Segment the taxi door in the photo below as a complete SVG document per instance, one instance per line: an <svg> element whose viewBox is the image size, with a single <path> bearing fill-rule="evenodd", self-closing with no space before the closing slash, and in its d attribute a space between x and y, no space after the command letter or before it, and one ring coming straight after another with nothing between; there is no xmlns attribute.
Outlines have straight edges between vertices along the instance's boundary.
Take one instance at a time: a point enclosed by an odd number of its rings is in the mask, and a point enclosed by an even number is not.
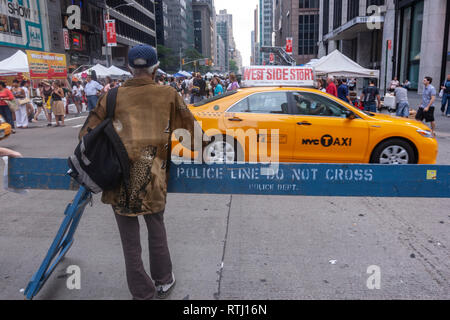
<svg viewBox="0 0 450 320"><path fill-rule="evenodd" d="M348 109L344 106L326 97L315 93L307 92L292 92L291 100L295 116L296 134L296 139L294 149L294 159L297 161L339 163L360 163L364 158L368 151L369 133L369 127L366 121L358 117L352 120L347 118Z"/></svg>
<svg viewBox="0 0 450 320"><path fill-rule="evenodd" d="M265 162L264 156L272 157L272 148L278 149L278 154L279 160L284 162L292 160L295 137L295 128L294 117L289 110L289 105L288 92L276 91L274 92L265 92L255 93L243 99L232 106L228 109L223 118L224 125L227 130L232 130L235 134L236 139L244 150L246 157L246 161L261 161ZM278 139L278 147L272 144L272 139ZM278 135L274 130L278 130Z"/></svg>

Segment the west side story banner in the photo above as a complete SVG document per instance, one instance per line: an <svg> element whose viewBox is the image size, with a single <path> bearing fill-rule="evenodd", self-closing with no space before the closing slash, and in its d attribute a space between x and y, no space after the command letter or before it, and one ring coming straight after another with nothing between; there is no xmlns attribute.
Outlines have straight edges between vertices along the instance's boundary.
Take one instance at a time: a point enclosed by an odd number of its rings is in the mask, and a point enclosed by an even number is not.
<svg viewBox="0 0 450 320"><path fill-rule="evenodd" d="M44 45L41 14L42 6L39 0L0 0L0 46L8 46L23 49L44 50Z"/></svg>

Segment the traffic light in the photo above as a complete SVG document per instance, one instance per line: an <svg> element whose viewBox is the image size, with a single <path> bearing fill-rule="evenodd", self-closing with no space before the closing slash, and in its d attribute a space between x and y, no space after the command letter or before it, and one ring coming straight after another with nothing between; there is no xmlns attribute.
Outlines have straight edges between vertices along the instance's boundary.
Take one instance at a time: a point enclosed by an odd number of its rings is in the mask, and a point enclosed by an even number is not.
<svg viewBox="0 0 450 320"><path fill-rule="evenodd" d="M182 59L182 65L186 64L185 63L185 59Z"/></svg>
<svg viewBox="0 0 450 320"><path fill-rule="evenodd" d="M205 60L205 65L208 66L209 64L209 60L207 57Z"/></svg>

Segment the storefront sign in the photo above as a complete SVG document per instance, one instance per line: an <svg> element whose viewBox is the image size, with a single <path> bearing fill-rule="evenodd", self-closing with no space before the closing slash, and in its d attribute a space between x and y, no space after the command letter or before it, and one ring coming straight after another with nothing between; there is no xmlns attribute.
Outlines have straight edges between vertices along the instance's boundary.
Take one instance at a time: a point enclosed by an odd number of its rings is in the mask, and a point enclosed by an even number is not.
<svg viewBox="0 0 450 320"><path fill-rule="evenodd" d="M253 66L244 68L242 82L244 87L261 86L305 86L310 87L314 85L314 72L312 68L300 67L269 66Z"/></svg>
<svg viewBox="0 0 450 320"><path fill-rule="evenodd" d="M44 45L41 17L40 5L39 0L17 1L10 0L6 1L0 1L0 46L7 46L25 49L44 50Z"/></svg>
<svg viewBox="0 0 450 320"><path fill-rule="evenodd" d="M30 72L30 79L63 79L67 78L67 71L66 56L63 54L52 53L46 52L33 51L27 50L26 52L27 54Z"/></svg>
<svg viewBox="0 0 450 320"><path fill-rule="evenodd" d="M117 46L117 38L115 26L115 20L106 20L106 24L107 42L107 46L111 47L116 46Z"/></svg>

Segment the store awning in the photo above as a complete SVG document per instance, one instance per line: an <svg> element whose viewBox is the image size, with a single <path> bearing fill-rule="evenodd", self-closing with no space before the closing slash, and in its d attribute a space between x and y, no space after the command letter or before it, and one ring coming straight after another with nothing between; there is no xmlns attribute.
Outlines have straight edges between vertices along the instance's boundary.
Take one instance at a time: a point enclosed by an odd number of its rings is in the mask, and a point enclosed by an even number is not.
<svg viewBox="0 0 450 320"><path fill-rule="evenodd" d="M345 24L335 29L331 32L325 35L323 38L324 41L333 40L347 40L356 38L358 33L367 32L373 32L377 24L384 24L384 16L373 16L366 16L356 17Z"/></svg>

